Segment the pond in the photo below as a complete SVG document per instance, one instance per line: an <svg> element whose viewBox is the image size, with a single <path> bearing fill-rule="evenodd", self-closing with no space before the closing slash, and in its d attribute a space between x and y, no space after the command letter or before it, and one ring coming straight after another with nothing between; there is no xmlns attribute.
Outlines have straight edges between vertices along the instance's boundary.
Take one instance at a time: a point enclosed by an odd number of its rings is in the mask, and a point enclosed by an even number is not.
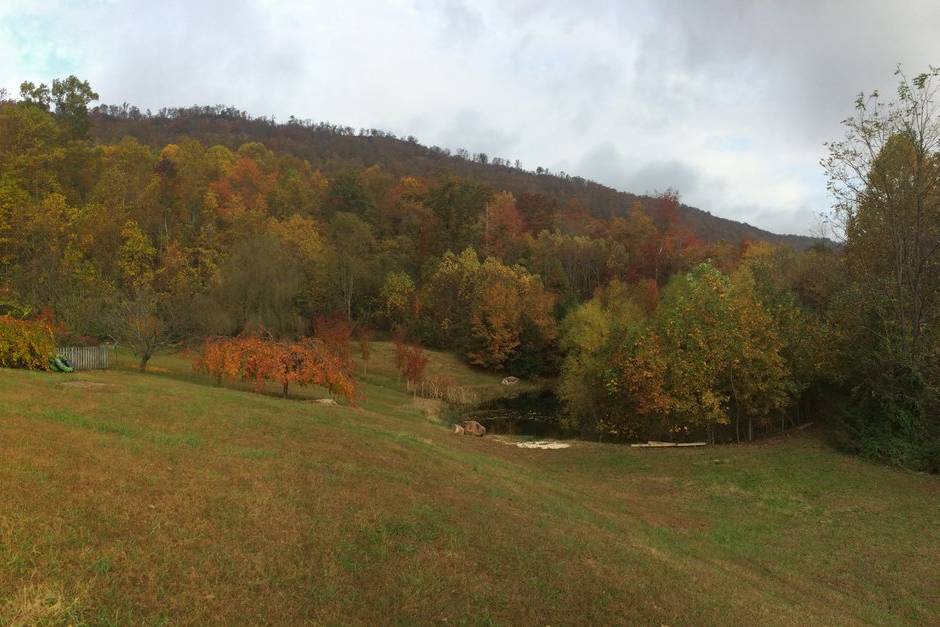
<svg viewBox="0 0 940 627"><path fill-rule="evenodd" d="M526 392L513 396L494 399L479 404L465 413L462 419L471 419L480 422L487 430L487 434L500 435L516 435L560 439L577 437L579 433L565 428L559 424L560 404L558 397L548 390L537 390L530 392Z"/></svg>

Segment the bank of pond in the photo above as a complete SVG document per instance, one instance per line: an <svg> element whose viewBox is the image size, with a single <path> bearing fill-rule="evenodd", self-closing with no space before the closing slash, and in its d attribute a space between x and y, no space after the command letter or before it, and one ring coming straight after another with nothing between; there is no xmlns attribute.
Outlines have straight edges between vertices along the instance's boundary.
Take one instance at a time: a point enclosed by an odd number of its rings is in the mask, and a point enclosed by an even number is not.
<svg viewBox="0 0 940 627"><path fill-rule="evenodd" d="M738 431L733 424L716 426L710 434L705 426L692 426L682 429L670 430L663 426L658 428L651 426L649 432L640 437L633 433L621 433L582 427L565 415L563 404L552 389L542 388L486 400L469 407L455 407L449 412L450 422L457 423L466 420L475 420L485 427L488 435L500 435L530 438L567 440L576 439L627 444L652 441L682 444L709 441L716 443L731 443L744 441L746 434ZM784 423L759 434L765 436L790 428L801 429L808 427L813 423L787 419Z"/></svg>

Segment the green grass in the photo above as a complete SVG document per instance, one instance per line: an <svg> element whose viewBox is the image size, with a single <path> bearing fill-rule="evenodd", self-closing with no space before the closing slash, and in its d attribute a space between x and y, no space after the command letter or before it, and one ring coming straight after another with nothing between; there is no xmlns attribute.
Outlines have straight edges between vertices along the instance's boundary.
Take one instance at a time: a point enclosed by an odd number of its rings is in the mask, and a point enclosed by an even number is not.
<svg viewBox="0 0 940 627"><path fill-rule="evenodd" d="M453 436L432 412L398 388L388 344L377 344L357 407L317 405L322 389L295 390L300 401L222 387L192 373L185 355L158 356L153 374L136 373L123 355L116 370L68 375L0 370L0 624L149 625L176 624L572 624L938 624L940 617L940 479L903 472L835 453L810 432L749 446L677 450L636 449L588 442L553 451L518 449L491 439ZM435 354L431 367L488 396L502 393L499 377L467 369L451 356ZM99 386L62 386L80 380Z"/></svg>

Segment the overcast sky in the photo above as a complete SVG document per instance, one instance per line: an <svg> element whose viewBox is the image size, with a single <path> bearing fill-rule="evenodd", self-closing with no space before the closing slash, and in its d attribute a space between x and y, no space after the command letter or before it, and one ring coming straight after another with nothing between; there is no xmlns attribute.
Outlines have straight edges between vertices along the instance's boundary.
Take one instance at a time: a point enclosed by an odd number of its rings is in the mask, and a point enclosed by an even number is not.
<svg viewBox="0 0 940 627"><path fill-rule="evenodd" d="M521 160L524 167L563 170L635 193L677 188L685 203L777 232L815 233L828 202L820 161L824 141L840 136L839 121L850 113L854 96L861 90L894 88L893 71L898 62L913 74L940 63L940 1L756 1L656 0L629 2L590 0L390 0L385 2L254 0L0 0L0 86L16 94L21 80L43 81L73 73L90 81L106 104L132 103L144 109L195 104L230 104L256 115L308 118L417 136L422 143Z"/></svg>

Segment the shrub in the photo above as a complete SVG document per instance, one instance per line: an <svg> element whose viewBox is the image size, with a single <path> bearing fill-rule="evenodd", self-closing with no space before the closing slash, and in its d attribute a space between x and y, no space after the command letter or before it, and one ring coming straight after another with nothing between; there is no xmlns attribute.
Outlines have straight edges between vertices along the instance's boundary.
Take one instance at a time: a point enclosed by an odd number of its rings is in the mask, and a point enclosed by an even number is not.
<svg viewBox="0 0 940 627"><path fill-rule="evenodd" d="M0 367L15 368L22 368L34 370L50 370L50 360L55 356L55 344L52 332L46 324L40 321L21 320L5 316L0 316Z"/></svg>

